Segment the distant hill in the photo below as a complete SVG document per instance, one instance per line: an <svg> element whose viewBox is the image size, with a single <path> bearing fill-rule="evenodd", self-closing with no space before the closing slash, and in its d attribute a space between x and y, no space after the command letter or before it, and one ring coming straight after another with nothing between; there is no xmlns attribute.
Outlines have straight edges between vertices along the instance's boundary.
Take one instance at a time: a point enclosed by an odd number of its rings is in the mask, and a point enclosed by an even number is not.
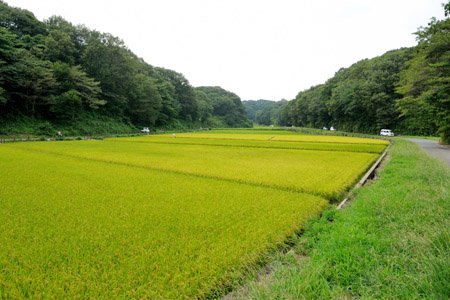
<svg viewBox="0 0 450 300"><path fill-rule="evenodd" d="M202 102L209 106L210 118L212 120L214 127L251 127L252 125L246 115L244 106L239 96L218 86L204 86L200 87L196 87L195 91L198 99L206 99Z"/></svg>
<svg viewBox="0 0 450 300"><path fill-rule="evenodd" d="M259 99L261 100L246 100L242 102L245 108L248 118L254 123L262 125L285 125L283 122L284 118L279 115L283 112L283 108L287 105L288 101L284 100L278 101L265 100Z"/></svg>

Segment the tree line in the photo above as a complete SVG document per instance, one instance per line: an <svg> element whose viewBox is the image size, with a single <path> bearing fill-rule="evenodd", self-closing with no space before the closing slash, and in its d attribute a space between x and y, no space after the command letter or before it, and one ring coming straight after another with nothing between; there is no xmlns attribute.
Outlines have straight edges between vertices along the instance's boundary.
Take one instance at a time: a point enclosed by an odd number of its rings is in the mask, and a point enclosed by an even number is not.
<svg viewBox="0 0 450 300"><path fill-rule="evenodd" d="M426 27L421 27L416 34L418 43L416 47L393 50L372 59L364 59L346 68L341 69L331 78L324 83L301 92L291 101L276 102L260 100L244 102L250 119L260 124L276 124L284 126L299 126L319 128L332 126L344 131L371 133L376 133L383 128L389 128L403 134L426 135L440 135L443 142L450 143L450 2L444 5L445 16L443 20L432 19Z"/></svg>
<svg viewBox="0 0 450 300"><path fill-rule="evenodd" d="M219 87L194 88L183 75L175 71L150 65L130 51L121 39L110 34L92 30L82 25L75 26L61 17L55 16L41 22L29 11L9 6L0 0L0 124L5 124L12 120L23 118L45 120L53 124L70 124L94 118L114 120L134 127L173 128L197 126L234 127L246 127L251 125L245 115L243 106L238 96Z"/></svg>

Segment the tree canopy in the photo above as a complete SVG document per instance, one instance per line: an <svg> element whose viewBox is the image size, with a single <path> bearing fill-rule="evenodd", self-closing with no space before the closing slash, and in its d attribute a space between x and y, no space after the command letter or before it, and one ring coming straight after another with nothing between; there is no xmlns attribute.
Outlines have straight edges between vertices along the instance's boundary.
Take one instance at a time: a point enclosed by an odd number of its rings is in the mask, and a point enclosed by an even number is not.
<svg viewBox="0 0 450 300"><path fill-rule="evenodd" d="M416 131L427 133L426 131L438 131L444 142L450 143L450 20L449 15L450 1L444 6L447 19L439 21L433 18L427 27L422 28L416 33L418 42L418 46L414 50L414 56L408 62L408 66L401 74L401 80L398 90L404 97L398 102L398 106L403 118L409 121L408 125Z"/></svg>
<svg viewBox="0 0 450 300"><path fill-rule="evenodd" d="M110 34L91 30L82 25L76 26L58 16L54 16L42 22L36 19L31 12L9 6L0 0L0 107L1 113L0 120L28 117L40 119L59 124L70 124L87 116L105 116L134 126L159 127L190 126L249 126L239 97L223 90L223 95L214 95L195 89L183 75L171 70L151 66L128 49L122 40ZM215 86L212 90L221 89Z"/></svg>
<svg viewBox="0 0 450 300"><path fill-rule="evenodd" d="M206 96L205 100L210 103L212 114L216 117L215 119L219 127L247 127L252 126L250 122L247 118L245 110L240 98L235 94L217 86L211 87L203 86L205 87L197 87L196 90L201 92Z"/></svg>
<svg viewBox="0 0 450 300"><path fill-rule="evenodd" d="M243 101L243 103L247 113L247 117L253 122L257 124L264 125L278 125L282 126L286 125L284 121L286 119L283 116L284 109L288 102L287 100L275 101L265 100L262 99L258 100L249 100Z"/></svg>

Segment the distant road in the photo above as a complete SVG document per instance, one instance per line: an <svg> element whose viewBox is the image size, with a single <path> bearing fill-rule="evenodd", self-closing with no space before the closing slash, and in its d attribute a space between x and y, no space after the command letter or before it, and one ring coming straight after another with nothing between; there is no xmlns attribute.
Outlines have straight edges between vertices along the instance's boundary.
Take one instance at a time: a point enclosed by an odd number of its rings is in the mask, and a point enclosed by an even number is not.
<svg viewBox="0 0 450 300"><path fill-rule="evenodd" d="M409 138L406 140L409 140L417 144L423 149L430 155L439 159L445 162L450 168L450 147L448 146L441 145L437 142L433 140L420 139L414 138Z"/></svg>

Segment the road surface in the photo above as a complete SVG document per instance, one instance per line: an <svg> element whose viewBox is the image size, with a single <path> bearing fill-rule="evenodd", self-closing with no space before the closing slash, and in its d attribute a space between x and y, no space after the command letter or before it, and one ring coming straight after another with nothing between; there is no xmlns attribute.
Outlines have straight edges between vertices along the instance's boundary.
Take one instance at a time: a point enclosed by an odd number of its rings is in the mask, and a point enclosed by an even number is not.
<svg viewBox="0 0 450 300"><path fill-rule="evenodd" d="M414 138L409 138L407 139L417 144L430 155L434 157L439 159L447 164L448 167L450 167L450 147L448 146L441 145L437 142L433 140L420 139Z"/></svg>

